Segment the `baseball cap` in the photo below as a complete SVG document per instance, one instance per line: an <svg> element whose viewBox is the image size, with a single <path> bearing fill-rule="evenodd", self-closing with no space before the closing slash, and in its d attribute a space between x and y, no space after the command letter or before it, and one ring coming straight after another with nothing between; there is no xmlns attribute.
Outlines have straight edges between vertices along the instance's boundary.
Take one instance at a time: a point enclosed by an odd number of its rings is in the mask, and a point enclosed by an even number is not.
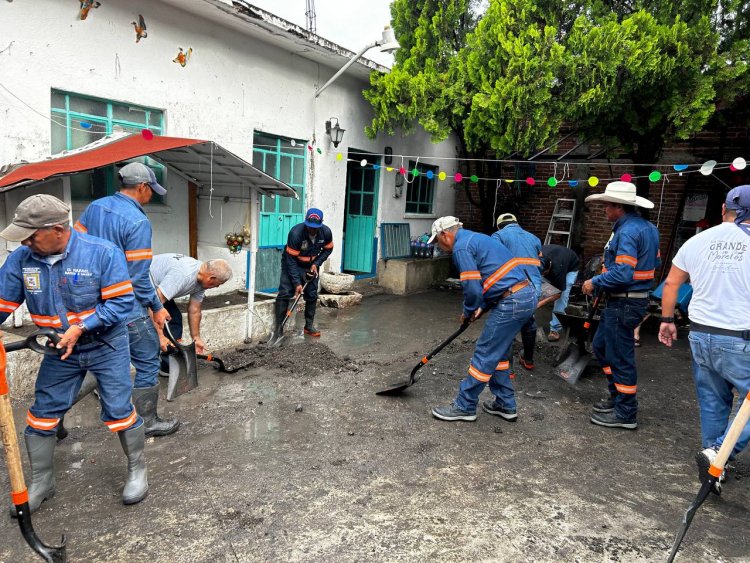
<svg viewBox="0 0 750 563"><path fill-rule="evenodd" d="M459 219L453 216L446 216L436 219L432 226L432 236L427 240L428 244L433 242L437 235L442 232L448 229L457 225L461 227L462 224Z"/></svg>
<svg viewBox="0 0 750 563"><path fill-rule="evenodd" d="M742 185L734 188L729 191L726 197L725 204L727 209L731 209L734 210L742 208L750 208L750 185Z"/></svg>
<svg viewBox="0 0 750 563"><path fill-rule="evenodd" d="M118 176L123 186L132 186L143 183L148 184L154 192L160 195L164 195L168 192L157 181L156 177L152 169L144 164L139 162L132 162L119 169Z"/></svg>
<svg viewBox="0 0 750 563"><path fill-rule="evenodd" d="M47 194L38 194L29 197L22 201L16 209L13 221L0 233L0 237L13 242L22 242L31 236L39 229L54 226L60 224L69 224L70 207L58 198Z"/></svg>
<svg viewBox="0 0 750 563"><path fill-rule="evenodd" d="M323 214L322 210L315 208L310 208L307 212L305 218L304 225L310 228L317 229L321 227L323 223Z"/></svg>
<svg viewBox="0 0 750 563"><path fill-rule="evenodd" d="M515 215L511 213L504 213L499 216L496 222L496 226L500 226L501 224L508 223L517 223L517 219Z"/></svg>

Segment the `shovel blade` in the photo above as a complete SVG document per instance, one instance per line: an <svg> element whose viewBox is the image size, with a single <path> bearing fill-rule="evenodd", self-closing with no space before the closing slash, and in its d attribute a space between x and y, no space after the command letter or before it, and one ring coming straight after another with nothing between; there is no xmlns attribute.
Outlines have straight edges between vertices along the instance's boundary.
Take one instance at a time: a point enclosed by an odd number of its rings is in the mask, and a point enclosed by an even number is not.
<svg viewBox="0 0 750 563"><path fill-rule="evenodd" d="M581 354L577 348L572 348L570 353L566 359L556 368L556 374L568 383L574 386L577 381L585 370L590 360L590 354Z"/></svg>
<svg viewBox="0 0 750 563"><path fill-rule="evenodd" d="M169 356L169 364L170 368L167 392L166 397L167 401L172 401L177 397L192 390L198 386L197 367L197 358L195 350L195 344L193 343L187 346L182 346L173 354Z"/></svg>
<svg viewBox="0 0 750 563"><path fill-rule="evenodd" d="M390 387L377 392L376 391L376 395L388 396L392 396L399 395L406 389L412 385L412 383L409 379L400 383L394 384Z"/></svg>
<svg viewBox="0 0 750 563"><path fill-rule="evenodd" d="M682 520L681 525L676 534L670 554L668 558L668 563L672 563L676 555L689 527L696 512L706 499L712 489L716 479L712 477L703 482L698 494L685 513Z"/></svg>

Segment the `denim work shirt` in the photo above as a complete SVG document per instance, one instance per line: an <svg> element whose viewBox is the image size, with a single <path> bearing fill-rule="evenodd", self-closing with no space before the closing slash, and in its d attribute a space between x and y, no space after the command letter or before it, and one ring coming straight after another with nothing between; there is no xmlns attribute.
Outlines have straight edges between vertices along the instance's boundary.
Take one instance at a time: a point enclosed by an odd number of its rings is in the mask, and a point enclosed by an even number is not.
<svg viewBox="0 0 750 563"><path fill-rule="evenodd" d="M290 230L286 247L282 257L289 275L294 285L301 285L302 274L314 264L319 268L328 258L332 252L334 245L330 228L322 224L312 240L303 222L296 225Z"/></svg>
<svg viewBox="0 0 750 563"><path fill-rule="evenodd" d="M593 286L612 292L641 291L649 291L652 286L656 270L661 264L659 249L659 231L654 225L636 213L628 213L614 223L612 234L604 250L604 262L603 273L592 278Z"/></svg>
<svg viewBox="0 0 750 563"><path fill-rule="evenodd" d="M0 269L0 323L25 301L32 320L38 327L58 329L62 333L74 323L83 322L87 330L107 329L125 322L133 306L133 290L124 255L114 244L99 238L78 233L71 229L70 239L61 259L53 264L24 245L13 251Z"/></svg>
<svg viewBox="0 0 750 563"><path fill-rule="evenodd" d="M539 259L541 255L541 242L538 237L525 230L515 223L512 223L493 233L492 238L497 240L506 246L514 257L519 258L531 259L528 263L521 266L522 270L528 275L539 297L542 288L541 263Z"/></svg>

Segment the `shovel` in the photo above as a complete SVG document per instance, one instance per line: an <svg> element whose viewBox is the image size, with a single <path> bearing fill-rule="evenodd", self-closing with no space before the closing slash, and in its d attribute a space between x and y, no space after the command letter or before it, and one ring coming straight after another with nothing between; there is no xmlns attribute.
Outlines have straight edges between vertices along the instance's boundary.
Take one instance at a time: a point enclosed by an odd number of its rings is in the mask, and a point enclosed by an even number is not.
<svg viewBox="0 0 750 563"><path fill-rule="evenodd" d="M703 483L697 495L683 516L682 523L677 533L667 563L672 563L695 514L712 490L717 480L721 475L725 465L739 437L750 419L750 391L745 398L722 444L714 461L709 468L707 477Z"/></svg>
<svg viewBox="0 0 750 563"><path fill-rule="evenodd" d="M586 342L595 322L594 317L598 309L603 293L597 294L585 320L579 317L563 314L558 314L558 318L566 325L566 332L561 347L562 352L558 356L558 362L562 361L556 367L556 374L573 386L585 370L590 360L590 355L586 350ZM572 331L577 340L577 344L567 343Z"/></svg>
<svg viewBox="0 0 750 563"><path fill-rule="evenodd" d="M459 329L455 332L430 353L422 358L418 364L413 368L408 379L404 382L393 385L386 389L376 392L377 395L398 395L417 381L417 372L445 347L449 344L468 328L471 321L467 318L461 325Z"/></svg>
<svg viewBox="0 0 750 563"><path fill-rule="evenodd" d="M211 354L197 354L197 358L203 360L210 362L215 362L217 365L219 370L226 373L233 373L245 366L227 366L224 361L220 358Z"/></svg>
<svg viewBox="0 0 750 563"><path fill-rule="evenodd" d="M164 332L165 336L169 339L174 349L169 356L169 372L168 385L166 397L167 401L172 401L177 397L192 390L198 386L197 365L197 359L195 345L194 341L189 345L184 345L180 343L174 338L169 328L165 323Z"/></svg>
<svg viewBox="0 0 750 563"><path fill-rule="evenodd" d="M303 286L303 288L299 295L295 298L290 308L288 309L279 329L280 336L274 340L273 333L267 344L270 347L278 347L281 343L284 337L283 330L287 322L288 321L304 293L305 290L308 284L311 280L307 280Z"/></svg>
<svg viewBox="0 0 750 563"><path fill-rule="evenodd" d="M66 562L66 538L63 534L60 546L50 546L40 540L33 529L28 501L28 492L25 484L15 425L9 397L9 388L6 377L6 351L10 352L28 348L43 354L57 354L62 351L40 344L36 338L43 335L54 342L59 342L59 336L52 329L43 329L30 335L23 341L15 343L10 343L6 348L0 340L0 426L11 488L11 497L15 507L18 521L21 532L28 545L46 562Z"/></svg>

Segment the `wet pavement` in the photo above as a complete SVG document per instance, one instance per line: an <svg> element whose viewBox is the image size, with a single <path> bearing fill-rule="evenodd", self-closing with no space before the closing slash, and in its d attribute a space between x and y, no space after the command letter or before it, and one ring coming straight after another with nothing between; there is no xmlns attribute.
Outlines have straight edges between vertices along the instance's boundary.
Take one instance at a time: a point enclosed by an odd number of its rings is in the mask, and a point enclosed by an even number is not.
<svg viewBox="0 0 750 563"><path fill-rule="evenodd" d="M574 387L550 374L554 346L541 344L533 373L517 367L518 422L512 424L482 412L474 423L433 420L430 407L449 403L465 373L479 326L473 326L422 369L423 377L401 397L378 397L373 393L407 376L418 360L459 327L460 293L430 292L408 297L377 295L350 309L318 311L322 339L310 341L299 334L303 319L298 314L296 331L278 350L234 350L256 361L248 368L229 375L202 364L199 387L171 403L161 402L161 413L179 417L184 424L177 434L147 442L150 494L141 504L125 507L119 502L126 464L117 440L98 420L97 402L90 396L72 409L65 421L71 433L56 449L57 495L32 517L37 533L49 543L67 533L70 561L186 562L221 561L665 561L681 516L699 489L693 457L699 444L698 417L685 333L673 351L659 345L653 332L645 331L638 353L640 414L638 431L605 429L589 423L590 404L605 393L603 376L590 371ZM721 498L711 495L695 517L679 556L682 561L750 561L749 503L750 459L747 453L736 461ZM0 519L0 562L35 561L8 514ZM18 426L28 404L15 403ZM0 490L8 490L7 475L0 476Z"/></svg>

